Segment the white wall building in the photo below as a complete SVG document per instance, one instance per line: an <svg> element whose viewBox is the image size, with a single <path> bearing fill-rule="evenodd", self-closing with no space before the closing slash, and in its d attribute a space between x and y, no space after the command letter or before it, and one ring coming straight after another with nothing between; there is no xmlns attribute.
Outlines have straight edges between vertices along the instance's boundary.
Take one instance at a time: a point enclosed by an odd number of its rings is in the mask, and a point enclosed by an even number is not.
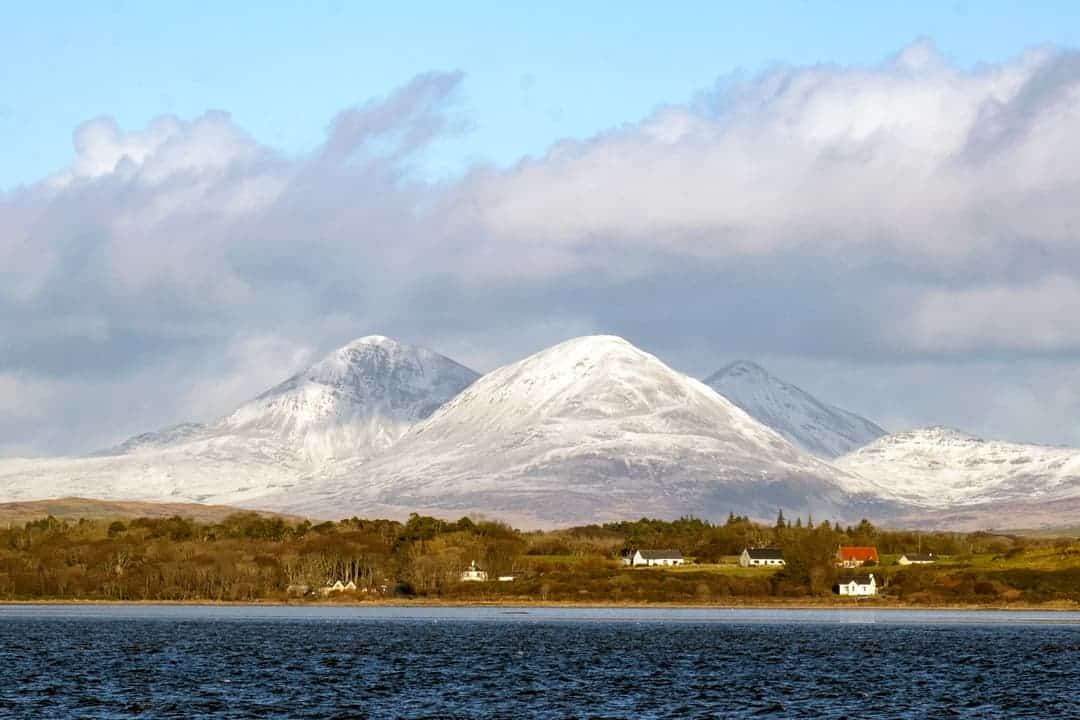
<svg viewBox="0 0 1080 720"><path fill-rule="evenodd" d="M486 582L488 579L488 572L479 569L475 561L472 561L469 568L461 573L461 582Z"/></svg>
<svg viewBox="0 0 1080 720"><path fill-rule="evenodd" d="M783 556L783 551L778 548L745 548L739 559L739 565L743 567L766 566L784 566L785 562Z"/></svg>
<svg viewBox="0 0 1080 720"><path fill-rule="evenodd" d="M862 597L875 596L877 593L877 584L875 576L872 573L867 575L863 575L841 578L837 587L839 596L853 596Z"/></svg>
<svg viewBox="0 0 1080 720"><path fill-rule="evenodd" d="M634 566L675 566L684 564L684 559L680 551L672 549L661 549L657 550L637 550L631 557L630 564Z"/></svg>
<svg viewBox="0 0 1080 720"><path fill-rule="evenodd" d="M901 555L897 562L901 565L924 564L933 564L936 560L932 553L928 553L924 554L920 553L906 553Z"/></svg>

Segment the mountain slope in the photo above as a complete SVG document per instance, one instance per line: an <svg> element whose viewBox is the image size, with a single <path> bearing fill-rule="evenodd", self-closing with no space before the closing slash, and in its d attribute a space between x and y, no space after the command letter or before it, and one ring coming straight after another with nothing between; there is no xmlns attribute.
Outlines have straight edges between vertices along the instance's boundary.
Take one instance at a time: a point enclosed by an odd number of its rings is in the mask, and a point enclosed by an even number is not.
<svg viewBox="0 0 1080 720"><path fill-rule="evenodd" d="M1031 503L1080 496L1080 450L1075 449L984 440L947 427L931 427L888 435L837 460L836 466L875 482L897 499L931 508L956 508L967 505L996 504L1003 513L1009 513L1009 503Z"/></svg>
<svg viewBox="0 0 1080 720"><path fill-rule="evenodd" d="M364 459L387 449L410 427L477 378L474 372L436 353L378 336L368 336L334 351L306 370L283 382L210 425L186 424L138 436L91 457L0 461L0 500L28 500L73 495L103 499L208 502L227 504L251 499L287 487L336 458Z"/></svg>
<svg viewBox="0 0 1080 720"><path fill-rule="evenodd" d="M398 440L410 426L425 418L475 380L477 373L437 353L379 336L367 336L331 353L314 365L255 398L213 426L211 432L272 438L297 451L306 459L318 464L336 458L366 458L384 450Z"/></svg>
<svg viewBox="0 0 1080 720"><path fill-rule="evenodd" d="M703 384L677 372L618 337L596 336L567 341L486 375L415 427L388 453L367 463L340 463L294 490L259 500L258 506L321 516L380 513L401 515L414 510L443 514L488 513L525 525L561 525L646 515L673 517L687 514L719 518L731 511L772 518L778 507L822 517L855 517L867 507L867 497L840 489L840 480L855 488L863 483L804 453Z"/></svg>
<svg viewBox="0 0 1080 720"><path fill-rule="evenodd" d="M830 459L845 454L886 434L885 430L859 415L823 403L802 389L778 379L756 364L746 361L739 361L727 366L706 379L705 383L759 421L775 430L797 446L819 457Z"/></svg>

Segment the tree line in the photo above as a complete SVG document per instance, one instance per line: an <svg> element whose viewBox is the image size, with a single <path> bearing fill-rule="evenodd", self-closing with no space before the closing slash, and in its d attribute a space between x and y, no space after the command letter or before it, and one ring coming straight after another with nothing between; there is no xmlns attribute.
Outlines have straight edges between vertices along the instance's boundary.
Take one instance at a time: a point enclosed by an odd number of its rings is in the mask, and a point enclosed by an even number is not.
<svg viewBox="0 0 1080 720"><path fill-rule="evenodd" d="M936 568L877 568L893 597L914 602L1080 600L1080 544L1066 540L1036 540L987 533L907 532L884 530L865 520L854 526L779 516L771 526L732 514L720 524L690 517L672 521L645 519L524 533L499 522L466 518L450 521L414 514L405 521L352 518L322 524L240 512L214 524L179 517L105 521L62 521L51 517L0 530L0 599L72 599L138 601L238 601L279 600L318 589L338 580L359 588L349 599L392 596L455 600L498 600L668 602L721 602L739 598L796 598L828 595L838 576L832 560L838 545L873 545L884 555L923 550L952 561ZM700 564L670 572L627 572L618 561L619 555L647 548L676 548ZM745 547L781 546L787 563L781 570L755 573L719 572L710 564L731 562ZM460 573L474 561L492 577L513 576L514 582L462 583ZM1060 559L1031 568L1015 561L1028 553ZM1008 567L986 566L972 560L981 557L1000 558Z"/></svg>

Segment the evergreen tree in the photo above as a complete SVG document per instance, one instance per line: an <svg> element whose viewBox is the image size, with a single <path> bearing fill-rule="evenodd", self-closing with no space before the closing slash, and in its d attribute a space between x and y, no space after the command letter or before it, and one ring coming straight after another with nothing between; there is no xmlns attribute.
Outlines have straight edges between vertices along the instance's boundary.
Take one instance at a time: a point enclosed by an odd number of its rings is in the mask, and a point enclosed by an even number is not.
<svg viewBox="0 0 1080 720"><path fill-rule="evenodd" d="M779 511L776 522L775 528L779 530L783 530L787 527L784 516L782 508Z"/></svg>

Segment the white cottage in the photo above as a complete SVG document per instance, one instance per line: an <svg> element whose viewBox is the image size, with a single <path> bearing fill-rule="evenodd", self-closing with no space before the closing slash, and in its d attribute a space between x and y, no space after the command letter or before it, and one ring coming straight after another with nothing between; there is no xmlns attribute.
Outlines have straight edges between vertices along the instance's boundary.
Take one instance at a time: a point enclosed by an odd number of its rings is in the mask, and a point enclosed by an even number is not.
<svg viewBox="0 0 1080 720"><path fill-rule="evenodd" d="M876 596L877 592L877 582L873 573L866 575L860 575L845 577L840 579L837 586L837 591L840 596L852 596L863 597Z"/></svg>
<svg viewBox="0 0 1080 720"><path fill-rule="evenodd" d="M461 582L486 582L488 579L488 572L479 569L475 561L472 561L469 568L461 573Z"/></svg>
<svg viewBox="0 0 1080 720"><path fill-rule="evenodd" d="M780 548L770 547L764 548L745 548L739 559L739 565L743 567L768 566L785 566L785 561L783 557L783 552Z"/></svg>
<svg viewBox="0 0 1080 720"><path fill-rule="evenodd" d="M656 550L638 550L632 555L630 564L634 566L675 566L684 564L684 559L680 551L673 549L660 549Z"/></svg>
<svg viewBox="0 0 1080 720"><path fill-rule="evenodd" d="M932 553L906 553L901 555L897 562L901 565L926 564L933 564L936 559Z"/></svg>
<svg viewBox="0 0 1080 720"><path fill-rule="evenodd" d="M328 581L320 590L320 594L326 596L332 593L339 593L348 590L355 590L356 586L351 580L348 586L340 580Z"/></svg>

